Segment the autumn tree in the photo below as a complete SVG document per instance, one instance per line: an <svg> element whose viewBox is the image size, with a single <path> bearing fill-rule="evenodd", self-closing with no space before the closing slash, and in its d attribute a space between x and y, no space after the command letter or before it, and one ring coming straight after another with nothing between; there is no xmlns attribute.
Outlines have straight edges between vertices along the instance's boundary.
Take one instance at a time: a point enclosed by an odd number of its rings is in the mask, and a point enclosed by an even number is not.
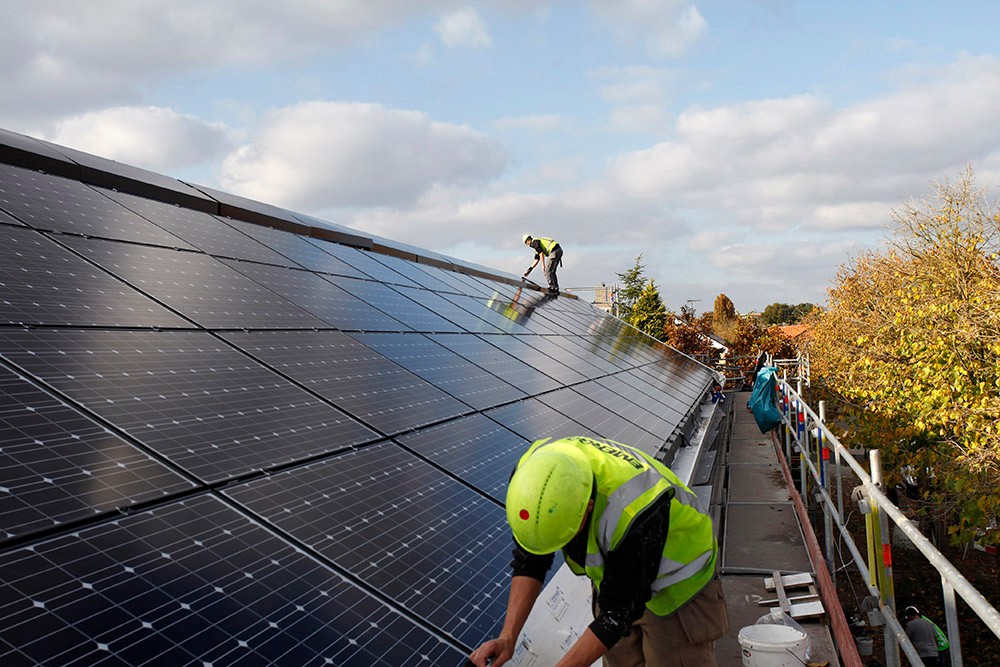
<svg viewBox="0 0 1000 667"><path fill-rule="evenodd" d="M729 340L734 331L734 327L739 317L734 304L725 294L719 294L714 301L712 323L714 331L720 336Z"/></svg>
<svg viewBox="0 0 1000 667"><path fill-rule="evenodd" d="M667 312L658 290L651 279L645 286L632 306L630 316L626 321L645 333L659 340L663 338L664 327L667 321Z"/></svg>
<svg viewBox="0 0 1000 667"><path fill-rule="evenodd" d="M881 449L888 482L898 481L904 466L916 476L926 507L952 519L950 530L957 543L975 538L990 543L1000 542L1000 531L986 531L1000 509L1000 494L996 481L1000 472L1000 272L997 266L1000 211L975 184L971 168L955 183L937 184L934 196L892 212L893 229L888 250L862 254L839 271L825 312L818 319L810 348L813 376L842 399L843 414L851 426L846 445Z"/></svg>
<svg viewBox="0 0 1000 667"><path fill-rule="evenodd" d="M645 267L642 261L642 254L636 258L633 266L621 273L616 274L622 284L617 293L618 299L618 317L627 322L630 321L633 306L640 297L646 286Z"/></svg>
<svg viewBox="0 0 1000 667"><path fill-rule="evenodd" d="M707 363L714 362L717 355L716 348L713 347L710 336L712 332L708 316L696 317L693 308L686 304L676 317L667 317L663 333L661 337L670 346L688 355Z"/></svg>
<svg viewBox="0 0 1000 667"><path fill-rule="evenodd" d="M766 326L757 316L749 315L738 318L733 324L730 342L730 354L739 361L740 369L745 373L752 372L757 356L762 352L766 353L777 359L785 359L795 357L797 352L793 343L777 326Z"/></svg>

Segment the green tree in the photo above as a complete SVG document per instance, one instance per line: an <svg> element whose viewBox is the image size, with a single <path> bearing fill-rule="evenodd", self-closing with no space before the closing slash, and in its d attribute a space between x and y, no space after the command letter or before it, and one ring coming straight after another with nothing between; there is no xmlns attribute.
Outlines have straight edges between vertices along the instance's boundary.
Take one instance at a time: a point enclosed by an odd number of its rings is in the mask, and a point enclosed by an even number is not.
<svg viewBox="0 0 1000 667"><path fill-rule="evenodd" d="M635 260L635 264L624 272L616 274L621 282L617 295L618 301L618 317L625 321L630 322L633 306L642 294L647 282L645 275L645 267L642 263L641 253Z"/></svg>
<svg viewBox="0 0 1000 667"><path fill-rule="evenodd" d="M631 313L627 321L641 331L659 340L663 340L664 332L664 327L667 321L667 312L654 282L650 280L643 289L631 309Z"/></svg>
<svg viewBox="0 0 1000 667"><path fill-rule="evenodd" d="M775 325L783 325L799 323L807 314L813 310L814 305L810 303L801 303L796 305L792 305L781 303L774 303L767 306L761 314L761 321L766 324Z"/></svg>
<svg viewBox="0 0 1000 667"><path fill-rule="evenodd" d="M975 184L971 168L957 182L937 184L934 198L892 212L893 234L887 251L862 254L840 270L825 311L818 317L810 347L813 375L841 399L842 413L850 427L845 443L881 449L888 483L897 482L905 465L917 475L926 510L952 520L949 530L958 543L975 537L989 543L1000 543L1000 531L986 530L1000 513L1000 491L996 482L1000 469L1000 271L997 266L1000 211Z"/></svg>

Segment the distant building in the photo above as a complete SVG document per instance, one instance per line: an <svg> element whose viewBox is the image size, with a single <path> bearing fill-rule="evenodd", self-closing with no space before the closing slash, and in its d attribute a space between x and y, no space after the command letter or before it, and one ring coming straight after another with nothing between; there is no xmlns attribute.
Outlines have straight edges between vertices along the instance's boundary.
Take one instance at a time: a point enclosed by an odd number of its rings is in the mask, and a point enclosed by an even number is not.
<svg viewBox="0 0 1000 667"><path fill-rule="evenodd" d="M616 314L616 310L617 286L610 287L603 284L599 287L594 287L594 298L593 305L598 308L610 314Z"/></svg>

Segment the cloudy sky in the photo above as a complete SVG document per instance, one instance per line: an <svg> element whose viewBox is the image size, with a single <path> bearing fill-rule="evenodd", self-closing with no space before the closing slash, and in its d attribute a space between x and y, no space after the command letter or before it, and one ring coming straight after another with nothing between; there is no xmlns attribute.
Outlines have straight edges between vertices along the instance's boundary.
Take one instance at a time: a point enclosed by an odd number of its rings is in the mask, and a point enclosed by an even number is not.
<svg viewBox="0 0 1000 667"><path fill-rule="evenodd" d="M519 275L532 262L520 235L553 236L566 248L560 283L567 288L609 284L641 254L669 309L691 300L700 313L725 292L743 312L775 303L823 302L838 265L881 240L890 210L930 192L932 182L954 178L971 163L982 186L1000 181L1000 3L992 1L596 0L481 0L141 0L0 0L0 126L200 184L208 185Z"/></svg>

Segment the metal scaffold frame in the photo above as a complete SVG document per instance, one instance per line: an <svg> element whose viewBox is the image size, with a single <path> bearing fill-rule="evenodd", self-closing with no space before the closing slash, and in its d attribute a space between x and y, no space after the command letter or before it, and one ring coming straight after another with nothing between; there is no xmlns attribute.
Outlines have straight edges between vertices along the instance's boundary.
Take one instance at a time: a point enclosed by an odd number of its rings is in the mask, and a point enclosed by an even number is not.
<svg viewBox="0 0 1000 667"><path fill-rule="evenodd" d="M892 521L940 574L952 667L963 666L956 603L956 592L995 635L1000 639L1000 613L986 599L882 492L881 464L878 449L868 450L871 475L855 458L851 451L842 445L826 425L824 403L819 402L819 415L802 399L802 382L808 378L808 370L805 378L798 377L795 390L786 377L777 383L778 401L782 413L785 458L790 462L793 452L800 462L800 493L804 501L818 503L824 514L827 565L832 565L834 559L833 528L835 524L873 598L877 601L877 608L869 610L884 622L886 666L899 666L899 648L915 666L923 664L896 615L888 521ZM865 515L868 541L868 557L861 555L845 523L842 477L845 463L861 483L851 497ZM831 497L828 470L830 457L835 464L836 486L836 504Z"/></svg>

